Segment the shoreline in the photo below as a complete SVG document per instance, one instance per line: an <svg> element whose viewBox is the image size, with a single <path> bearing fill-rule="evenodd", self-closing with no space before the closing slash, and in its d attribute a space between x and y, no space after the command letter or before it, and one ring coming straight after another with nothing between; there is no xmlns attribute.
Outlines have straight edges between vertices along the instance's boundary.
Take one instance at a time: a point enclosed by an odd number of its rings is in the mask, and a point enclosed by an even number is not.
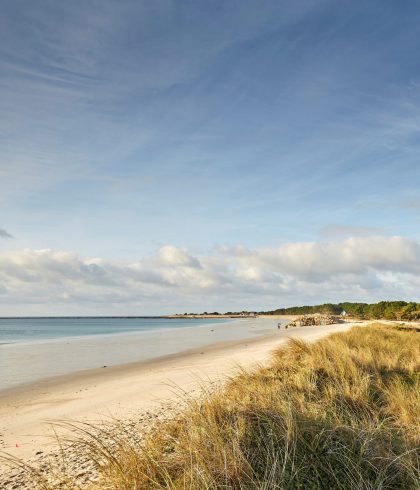
<svg viewBox="0 0 420 490"><path fill-rule="evenodd" d="M187 349L171 354L164 355L150 359L129 362L113 365L105 365L101 367L85 369L61 375L47 377L43 379L25 383L5 389L0 389L0 409L1 409L3 397L18 395L30 391L43 389L44 387L57 386L64 386L69 383L97 378L106 378L110 376L116 376L121 372L125 375L132 370L136 371L143 368L151 368L175 361L179 359L211 352L226 349L243 344L251 344L260 342L271 338L278 332L252 338L246 338L239 340L223 341L210 344L206 346ZM103 334L106 335L125 335L127 332L120 334ZM132 334L129 331L128 335ZM61 341L57 340L57 343Z"/></svg>
<svg viewBox="0 0 420 490"><path fill-rule="evenodd" d="M140 335L157 334L175 332L179 329L196 329L214 326L230 325L241 319L233 317L231 322L228 317L220 319L227 321L218 323L206 323L202 325L188 325L188 324L174 328L168 327L162 327L158 329L154 328L147 328L136 330L127 330L76 335L69 335L57 337L50 337L38 339L31 339L15 340L4 342L0 342L0 345L27 346L45 344L59 344L74 341L87 341L109 339L123 337L135 337ZM204 318L207 319L216 319L216 317L212 318ZM165 317L155 317L158 318L162 319Z"/></svg>
<svg viewBox="0 0 420 490"><path fill-rule="evenodd" d="M202 348L220 342L259 337L264 337L273 331L273 320L260 320L209 319L205 320L178 321L179 325L171 327L169 320L162 324L145 325L146 328L92 334L64 336L44 339L34 339L0 345L0 396L4 390L55 376L70 374L81 371L141 361L151 360L197 348Z"/></svg>
<svg viewBox="0 0 420 490"><path fill-rule="evenodd" d="M215 352L227 350L233 348L274 341L280 337L283 343L283 337L292 338L298 336L302 333L316 333L306 331L322 328L345 326L349 325L354 326L369 323L373 320L351 320L353 321L327 325L298 327L288 330L283 327L280 331L273 328L271 332L268 328L254 337L244 337L240 339L220 341L214 341L206 345L184 349L174 353L162 355L142 360L132 361L111 365L104 365L100 367L83 369L64 374L50 376L9 387L0 389L0 411L3 405L4 399L32 392L37 392L44 389L58 386L62 387L71 384L95 378L107 378L121 373L125 374L142 369L151 368L182 359ZM33 342L24 342L14 343L10 342L0 343L0 345L28 345L60 343L69 339L76 340L94 339L98 337L107 338L115 336L134 336L139 332L116 332L89 336L71 337L66 337L59 339L51 339ZM276 320L294 319L296 315L271 315L258 317ZM188 326L183 328L201 328ZM391 325L396 322L388 321ZM310 334L304 338L311 338ZM160 330L163 334L166 329Z"/></svg>
<svg viewBox="0 0 420 490"><path fill-rule="evenodd" d="M264 337L235 341L223 342L151 360L89 370L57 377L6 390L0 394L0 451L25 460L31 460L39 450L44 453L55 449L51 437L50 421L69 419L97 422L112 418L125 420L137 417L141 413L158 410L164 404L176 400L179 391L187 393L197 390L205 383L222 382L238 372L239 366L249 369L268 360L272 351L284 344L291 338L299 338L309 341L314 341L329 334L346 330L357 324L346 323L315 327L302 327L289 330L280 330ZM0 462L0 473L6 469Z"/></svg>

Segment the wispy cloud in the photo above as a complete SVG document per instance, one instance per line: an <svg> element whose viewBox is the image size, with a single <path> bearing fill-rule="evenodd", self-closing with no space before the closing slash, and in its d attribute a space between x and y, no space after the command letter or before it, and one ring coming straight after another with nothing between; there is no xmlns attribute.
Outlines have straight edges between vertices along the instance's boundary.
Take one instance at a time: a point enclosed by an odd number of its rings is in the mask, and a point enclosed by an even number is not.
<svg viewBox="0 0 420 490"><path fill-rule="evenodd" d="M320 231L320 235L323 237L332 238L336 237L340 238L347 237L358 236L379 235L383 234L384 230L380 228L376 227L362 226L338 225L330 225L323 227Z"/></svg>
<svg viewBox="0 0 420 490"><path fill-rule="evenodd" d="M12 235L4 229L0 228L0 238L7 239L11 239L15 237Z"/></svg>
<svg viewBox="0 0 420 490"><path fill-rule="evenodd" d="M420 199L411 199L409 200L404 202L403 207L414 211L420 211Z"/></svg>
<svg viewBox="0 0 420 490"><path fill-rule="evenodd" d="M396 3L374 0L363 6L359 3L303 0L298 2L225 2L222 9L198 2L151 2L100 0L69 2L44 1L31 3L5 2L0 20L0 205L8 210L8 223L18 223L25 232L25 247L75 251L76 282L49 270L47 280L57 280L66 298L117 298L155 296L147 288L161 288L157 297L165 302L165 287L182 303L189 294L196 299L204 284L215 299L220 297L219 289L239 288L237 294L229 293L225 299L268 298L324 298L317 286L359 297L372 292L374 284L385 295L393 283L387 275L410 274L384 268L371 258L357 271L333 246L342 243L349 256L366 257L367 251L345 239L395 234L419 240L418 215L400 204L420 192L420 117L419 65L412 62L420 48L420 7L413 1L403 9ZM55 253L26 252L19 273L42 282L31 264L57 262ZM251 252L228 259L222 252L193 255L193 250L203 250L217 243L244 243ZM158 244L178 244L155 253L153 268L146 259L130 263L134 256L151 254ZM95 268L83 258L90 254L116 259L99 261ZM89 295L86 284L96 282L101 272L103 283ZM348 287L334 282L339 274L347 274ZM279 251L263 245L291 241ZM326 264L335 264L335 272L328 275ZM46 283L45 300L53 295ZM309 263L324 264L310 271ZM412 211L418 207L414 200L409 206ZM13 280L6 289L13 292Z"/></svg>

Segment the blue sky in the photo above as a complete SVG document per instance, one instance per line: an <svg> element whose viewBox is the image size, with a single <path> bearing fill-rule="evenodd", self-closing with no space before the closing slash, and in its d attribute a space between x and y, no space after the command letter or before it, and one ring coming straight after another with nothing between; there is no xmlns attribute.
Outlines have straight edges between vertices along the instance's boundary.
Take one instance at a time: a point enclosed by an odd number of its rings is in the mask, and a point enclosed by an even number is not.
<svg viewBox="0 0 420 490"><path fill-rule="evenodd" d="M215 263L220 260L220 249L283 250L285 244L325 246L353 239L400 237L415 248L420 240L420 35L420 4L415 1L273 1L209 2L77 1L3 1L0 22L0 191L1 219L0 248L9 266L23 250L73 254L82 263L96 258L112 264L153 262L167 246ZM305 293L277 290L269 300L264 289L253 300L233 292L213 297L211 306L228 308L231 303L251 307L320 300L331 294L308 285ZM199 305L200 297L191 302L164 290L148 296L147 303L119 302L117 289L106 300L122 310L156 312L166 300L170 309ZM390 274L390 268L366 265L380 283L368 290L360 278L347 279L348 289L333 292L339 299L380 299L394 293L383 285L383 274ZM29 306L10 274L3 277L2 303L7 311L40 311L58 300L45 292L36 307ZM79 301L65 299L76 292L87 299L83 285L67 285L59 311L79 311ZM393 278L401 297L413 295L407 281ZM44 270L33 282L47 284L49 275ZM20 277L30 265L18 262ZM100 311L86 299L86 311ZM174 272L170 261L166 274Z"/></svg>

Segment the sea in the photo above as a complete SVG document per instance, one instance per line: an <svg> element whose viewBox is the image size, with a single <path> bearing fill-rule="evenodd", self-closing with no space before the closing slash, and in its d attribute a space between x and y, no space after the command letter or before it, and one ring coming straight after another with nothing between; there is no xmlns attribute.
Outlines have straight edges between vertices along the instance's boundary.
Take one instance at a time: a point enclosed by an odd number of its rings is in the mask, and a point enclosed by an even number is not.
<svg viewBox="0 0 420 490"><path fill-rule="evenodd" d="M224 318L219 319L193 318L138 317L41 317L26 318L0 318L0 344L22 342L33 342L99 335L134 332L156 331L158 329L168 329L181 328L211 324L223 324L232 320Z"/></svg>
<svg viewBox="0 0 420 490"><path fill-rule="evenodd" d="M125 317L69 317L65 318L0 318L0 395L5 390L47 379L92 369L156 359L220 343L262 337L274 332L278 323L268 319L249 318L239 319L213 318L209 319L197 318Z"/></svg>

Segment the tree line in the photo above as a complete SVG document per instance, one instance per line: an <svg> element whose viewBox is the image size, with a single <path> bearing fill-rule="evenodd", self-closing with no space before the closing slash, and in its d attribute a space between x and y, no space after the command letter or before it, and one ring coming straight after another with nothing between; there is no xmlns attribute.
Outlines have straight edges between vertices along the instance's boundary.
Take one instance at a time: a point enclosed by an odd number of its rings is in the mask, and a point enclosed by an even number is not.
<svg viewBox="0 0 420 490"><path fill-rule="evenodd" d="M282 315L299 315L320 313L322 314L339 315L344 311L348 316L355 317L362 319L375 319L404 320L420 320L420 303L400 301L382 301L374 304L349 302L344 302L335 304L331 303L309 306L300 306L285 308L281 308L271 311L265 312L265 314Z"/></svg>

